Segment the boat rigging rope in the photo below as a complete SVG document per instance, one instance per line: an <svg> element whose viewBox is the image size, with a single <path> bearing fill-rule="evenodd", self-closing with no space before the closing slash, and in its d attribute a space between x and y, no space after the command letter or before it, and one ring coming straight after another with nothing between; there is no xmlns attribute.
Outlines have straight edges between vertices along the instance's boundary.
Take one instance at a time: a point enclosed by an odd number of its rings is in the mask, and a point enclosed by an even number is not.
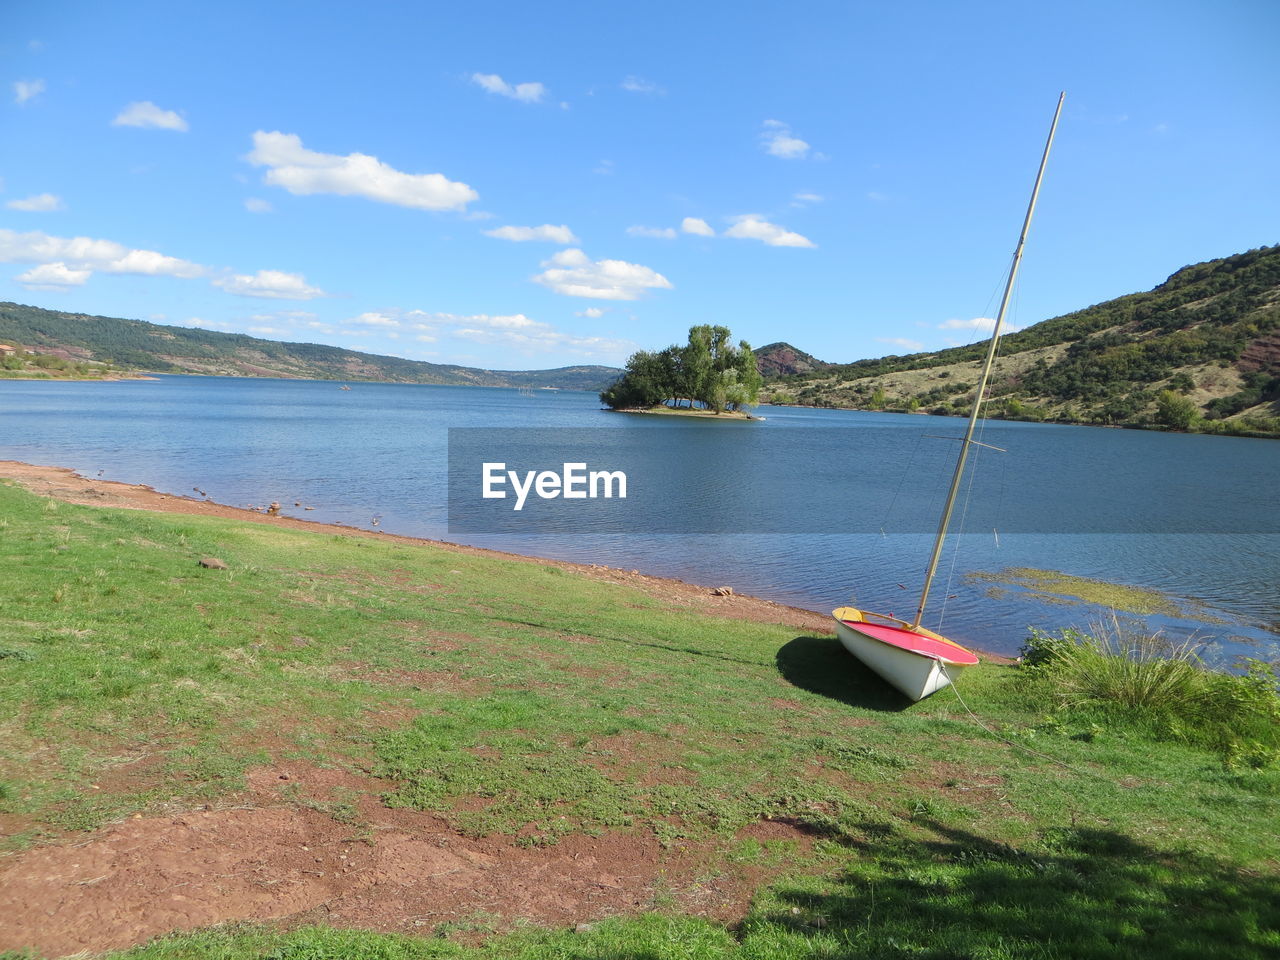
<svg viewBox="0 0 1280 960"><path fill-rule="evenodd" d="M914 463L921 442L924 438L924 434L919 434L906 465L901 472L898 483L890 503L883 516L880 531L882 538L887 535L885 529L902 489Z"/></svg>
<svg viewBox="0 0 1280 960"><path fill-rule="evenodd" d="M954 577L961 545L961 538L957 535L953 540L951 557L943 600L939 613L938 630L942 630L945 619L947 604L952 595ZM975 454L970 473L960 517L958 534L963 534L969 506L971 502L973 485L977 470L977 462L980 456L981 447L979 453Z"/></svg>
<svg viewBox="0 0 1280 960"><path fill-rule="evenodd" d="M974 458L970 469L957 533L963 534L968 510L972 500L974 485L978 469L978 463L984 443L988 419L983 412L978 421L978 450L973 453ZM947 604L952 595L953 584L961 545L959 537L956 537L951 553L951 557L942 604L939 612L938 629L942 630L945 620ZM1020 285L1015 284L1013 291L1014 301L1013 315L1017 316L1017 304L1019 303ZM1002 470L1001 497L997 509L997 516L1002 512L1004 488L1004 473ZM997 341L993 363L1000 358L1003 339ZM985 404L989 401L990 387L988 387L988 397L982 398L981 402ZM996 545L999 546L998 532L993 529L996 537ZM992 336L996 333L993 327Z"/></svg>

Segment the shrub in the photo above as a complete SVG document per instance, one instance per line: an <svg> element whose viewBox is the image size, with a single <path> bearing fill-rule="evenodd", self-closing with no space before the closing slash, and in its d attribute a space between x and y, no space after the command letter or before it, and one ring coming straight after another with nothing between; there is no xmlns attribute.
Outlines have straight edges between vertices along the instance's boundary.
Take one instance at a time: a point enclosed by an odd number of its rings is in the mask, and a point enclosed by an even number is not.
<svg viewBox="0 0 1280 960"><path fill-rule="evenodd" d="M1088 634L1068 628L1055 637L1033 629L1021 651L1024 676L1068 711L1106 714L1111 721L1141 727L1161 738L1178 740L1216 751L1230 761L1264 766L1280 757L1280 701L1275 673L1269 664L1249 660L1243 676L1209 670L1199 655L1202 645L1191 639L1176 644L1159 633L1149 634L1126 628L1114 614L1109 622L1095 625Z"/></svg>

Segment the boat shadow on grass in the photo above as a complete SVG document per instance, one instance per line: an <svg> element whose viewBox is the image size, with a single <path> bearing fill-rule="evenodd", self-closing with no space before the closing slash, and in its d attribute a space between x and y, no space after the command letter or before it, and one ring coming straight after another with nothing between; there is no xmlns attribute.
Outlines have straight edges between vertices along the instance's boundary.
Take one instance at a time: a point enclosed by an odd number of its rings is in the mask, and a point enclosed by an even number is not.
<svg viewBox="0 0 1280 960"><path fill-rule="evenodd" d="M894 828L857 844L862 853L837 880L795 881L780 885L744 924L743 937L784 927L813 942L813 954L863 958L936 957L1152 958L1156 960L1241 960L1276 956L1280 943L1280 878L1244 872L1213 858L1157 848L1114 830L1063 826L1042 830L1043 849L1024 850L931 820L916 820L910 837Z"/></svg>
<svg viewBox="0 0 1280 960"><path fill-rule="evenodd" d="M779 649L776 655L777 668L783 677L794 686L854 707L885 712L902 712L913 703L845 650L839 640L827 637L802 636L795 638Z"/></svg>

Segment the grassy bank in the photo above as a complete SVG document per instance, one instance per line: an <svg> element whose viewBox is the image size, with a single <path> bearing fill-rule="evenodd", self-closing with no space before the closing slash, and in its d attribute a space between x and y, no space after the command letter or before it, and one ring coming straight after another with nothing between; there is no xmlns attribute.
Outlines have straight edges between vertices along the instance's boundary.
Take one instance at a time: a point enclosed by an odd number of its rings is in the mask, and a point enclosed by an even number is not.
<svg viewBox="0 0 1280 960"><path fill-rule="evenodd" d="M76 506L0 486L0 828L6 833L0 875L52 850L196 810L248 818L263 810L331 831L343 859L377 851L394 823L401 848L420 830L479 851L498 869L504 856L537 866L625 848L639 852L613 870L607 909L586 898L565 908L583 927L478 899L433 915L430 897L402 916L342 911L341 885L277 922L193 931L121 954L133 958L524 957L528 958L1055 957L1253 957L1280 949L1276 906L1280 901L1280 774L1166 737L1156 728L1062 704L1020 670L989 665L966 672L963 688L910 707L848 657L830 635L714 616L690 601L511 558L225 519ZM73 881L64 910L98 891L128 905L106 870ZM0 913L0 948L30 942ZM385 900L398 880L383 874L377 894ZM379 926L384 932L341 931L333 926ZM211 555L228 569L199 567Z"/></svg>

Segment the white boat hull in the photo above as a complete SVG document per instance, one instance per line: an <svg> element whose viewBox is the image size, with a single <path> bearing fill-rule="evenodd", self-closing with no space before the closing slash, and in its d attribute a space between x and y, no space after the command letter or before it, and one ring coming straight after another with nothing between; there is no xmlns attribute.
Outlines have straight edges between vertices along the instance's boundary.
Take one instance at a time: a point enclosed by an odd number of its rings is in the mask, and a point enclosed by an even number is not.
<svg viewBox="0 0 1280 960"><path fill-rule="evenodd" d="M891 645L859 631L856 626L837 619L837 635L843 646L869 668L913 701L919 701L949 685L968 665L949 662Z"/></svg>

